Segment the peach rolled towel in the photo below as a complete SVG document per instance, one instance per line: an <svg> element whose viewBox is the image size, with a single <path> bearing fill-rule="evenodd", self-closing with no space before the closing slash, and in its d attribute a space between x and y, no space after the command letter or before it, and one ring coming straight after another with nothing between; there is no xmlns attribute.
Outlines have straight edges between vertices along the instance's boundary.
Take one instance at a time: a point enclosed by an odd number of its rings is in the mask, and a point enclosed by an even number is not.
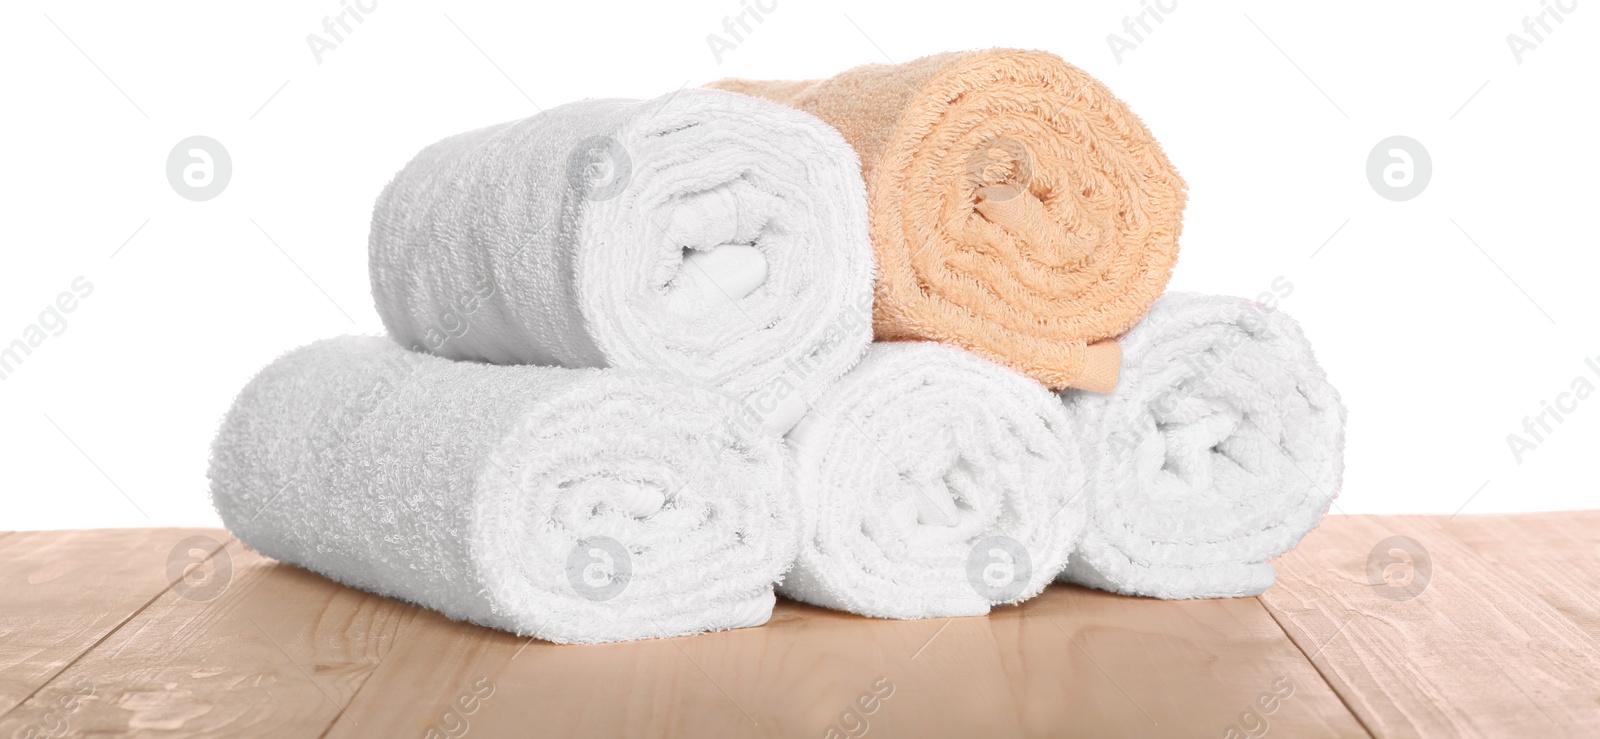
<svg viewBox="0 0 1600 739"><path fill-rule="evenodd" d="M1111 339L1135 325L1166 286L1176 255L1186 186L1141 120L1096 79L1047 52L998 49L938 54L899 65L870 64L818 81L721 80L707 86L774 100L812 114L838 129L860 156L869 201L872 240L879 270L875 291L874 334L880 340L934 340L954 344L1030 376L1051 387L1109 391L1116 383L1121 352Z"/></svg>

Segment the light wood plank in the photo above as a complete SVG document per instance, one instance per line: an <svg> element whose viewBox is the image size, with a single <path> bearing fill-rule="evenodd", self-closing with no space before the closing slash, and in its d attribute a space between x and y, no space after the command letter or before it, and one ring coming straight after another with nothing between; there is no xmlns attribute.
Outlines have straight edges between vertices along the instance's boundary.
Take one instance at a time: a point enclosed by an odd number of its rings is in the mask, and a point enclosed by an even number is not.
<svg viewBox="0 0 1600 739"><path fill-rule="evenodd" d="M987 618L904 622L865 619L783 601L768 627L695 637L598 646L554 646L460 623L390 600L363 594L294 568L267 562L233 542L227 548L232 570L227 591L210 602L186 598L187 586L124 608L126 623L93 626L100 591L133 588L140 572L156 571L156 593L168 583L166 559L185 531L148 532L144 547L87 547L81 555L0 556L0 584L55 585L61 592L34 591L29 627L91 636L75 655L12 660L4 677L54 664L31 684L49 683L0 721L3 737L28 730L179 735L373 735L458 734L463 727L483 736L720 735L790 736L859 733L858 716L874 735L1040 736L1067 732L1129 736L1260 734L1262 719L1273 736L1363 736L1351 709L1379 736L1579 734L1600 723L1600 524L1600 514L1484 518L1334 517L1279 563L1280 584L1257 600L1158 602L1058 586L1023 607L1001 609ZM1392 533L1420 540L1434 560L1432 584L1414 600L1392 601L1367 582L1366 559L1373 545ZM1282 677L1295 685L1295 694L1240 720ZM26 534L0 535L0 555L9 552ZM20 609L0 609L0 621L15 631ZM34 543L31 548L57 552L66 543ZM873 710L848 710L865 693ZM74 532L38 534L69 543Z"/></svg>
<svg viewBox="0 0 1600 739"><path fill-rule="evenodd" d="M1565 616L1594 640L1600 641L1600 510L1506 516L1461 516L1446 522L1444 528L1495 567L1515 572L1519 583L1546 605Z"/></svg>
<svg viewBox="0 0 1600 739"><path fill-rule="evenodd" d="M876 736L1037 736L1073 734L1125 736L1222 736L1262 694L1292 683L1293 694L1254 714L1283 736L1367 736L1365 731L1255 599L1162 603L1057 585L1023 607L1001 609L987 618L884 622L783 601L766 627L676 639L593 646L559 646L529 641L424 614L362 689L329 736L397 735L435 727L443 737L466 729L487 736L817 736L859 734L862 723Z"/></svg>
<svg viewBox="0 0 1600 739"><path fill-rule="evenodd" d="M293 567L273 563L230 539L226 547L232 569L226 590L209 601L191 599L175 589L166 593L46 685L38 694L0 721L0 737L48 722L60 701L72 701L76 707L62 717L72 732L88 735L233 736L317 736L330 725L419 610L413 606L357 591Z"/></svg>
<svg viewBox="0 0 1600 739"><path fill-rule="evenodd" d="M1227 736L1230 727L1259 737L1262 730L1293 737L1364 737L1369 735L1259 602L1254 598L1183 601L1155 601L1060 586L1021 607L998 610L990 619L990 629L1007 637L998 640L1018 713L1029 717L1028 736L1061 735L1063 727L1084 727L1097 736ZM1069 642L1038 625L1041 619L1072 634ZM1060 670L1057 660L1064 655L1071 660L1071 671ZM1118 697L1138 703L1139 712L1130 712ZM1061 710L1052 706L1067 697Z"/></svg>
<svg viewBox="0 0 1600 739"><path fill-rule="evenodd" d="M1470 546L1454 536L1443 517L1332 516L1278 563L1279 581L1261 599L1360 718L1378 736L1494 736L1587 735L1600 725L1600 643L1528 586L1527 569L1515 561L1524 542L1505 530L1498 541ZM1370 584L1366 564L1373 547L1393 534L1419 541L1432 560L1429 587L1410 600L1391 599L1394 587ZM1498 565L1478 550L1497 551Z"/></svg>
<svg viewBox="0 0 1600 739"><path fill-rule="evenodd" d="M0 651L0 717L5 715L70 663L153 600L173 583L166 564L175 545L192 536L210 536L218 548L224 535L218 530L184 529L109 529L78 531L16 532L0 535Z"/></svg>

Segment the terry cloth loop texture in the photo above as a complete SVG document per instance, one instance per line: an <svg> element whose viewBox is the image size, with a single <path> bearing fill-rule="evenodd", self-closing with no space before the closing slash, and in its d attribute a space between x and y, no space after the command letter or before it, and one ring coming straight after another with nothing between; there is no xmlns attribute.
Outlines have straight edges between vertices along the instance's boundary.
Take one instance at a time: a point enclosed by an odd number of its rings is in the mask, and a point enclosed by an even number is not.
<svg viewBox="0 0 1600 739"><path fill-rule="evenodd" d="M231 533L259 552L361 589L420 604L454 618L558 642L618 641L760 625L774 605L773 585L793 560L799 528L780 440L733 424L734 401L720 393L619 370L510 367L447 360L403 349L384 337L340 337L294 350L270 364L241 391L215 439L209 473L214 504Z"/></svg>
<svg viewBox="0 0 1600 739"><path fill-rule="evenodd" d="M719 91L688 89L652 101L586 100L551 109L539 115L450 137L427 147L399 172L376 202L369 241L371 281L377 308L390 335L402 344L452 358L492 362L653 370L716 387L763 408L759 421L781 434L804 412L798 397L812 397L855 362L870 339L872 260L858 159L839 134L816 118L770 102ZM788 403L775 403L778 386Z"/></svg>
<svg viewBox="0 0 1600 739"><path fill-rule="evenodd" d="M1049 53L999 49L934 55L899 65L869 64L817 82L720 80L713 87L771 99L813 114L839 129L860 155L870 205L873 242L879 269L874 308L875 334L879 340L927 339L955 344L1024 373L1054 388L1111 389L1118 364L1114 352L1089 350L1091 344L1117 336L1135 324L1164 289L1176 258L1186 186L1141 120L1096 79Z"/></svg>
<svg viewBox="0 0 1600 739"><path fill-rule="evenodd" d="M813 604L883 618L919 618L982 615L994 605L1020 602L1039 593L1065 565L1083 522L1084 471L1064 408L1056 396L1025 376L952 347L931 342L873 343L863 360L830 389L788 437L796 462L798 496L805 528L796 565L779 589L784 595Z"/></svg>
<svg viewBox="0 0 1600 739"><path fill-rule="evenodd" d="M1063 395L1088 467L1087 527L1063 579L1115 592L1166 598L1191 598L1258 595L1273 583L1275 574L1267 561L1290 550L1321 520L1342 482L1345 410L1297 323L1283 312L1241 298L1175 293L1160 298L1146 319L1123 339L1122 380L1113 395L1070 391Z"/></svg>

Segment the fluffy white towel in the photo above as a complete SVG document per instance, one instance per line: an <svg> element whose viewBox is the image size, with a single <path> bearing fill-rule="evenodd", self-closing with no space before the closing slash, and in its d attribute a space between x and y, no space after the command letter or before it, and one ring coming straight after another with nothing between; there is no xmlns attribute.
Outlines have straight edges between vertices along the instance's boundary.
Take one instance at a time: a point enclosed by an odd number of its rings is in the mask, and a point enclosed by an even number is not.
<svg viewBox="0 0 1600 739"><path fill-rule="evenodd" d="M798 529L782 444L762 431L739 429L729 420L738 403L719 393L617 370L510 367L451 361L406 350L382 337L341 337L294 350L266 367L238 396L214 443L210 473L214 504L231 532L257 551L362 589L417 603L456 618L557 642L596 642L679 635L764 624L775 602L772 587L794 557Z"/></svg>
<svg viewBox="0 0 1600 739"><path fill-rule="evenodd" d="M1019 602L1039 593L1065 565L1084 519L1079 497L1085 482L1077 444L1060 400L1035 381L952 347L930 343L875 343L859 363L822 397L788 436L795 456L804 533L794 569L780 586L780 592L797 600L876 617L911 618L982 615L996 604Z"/></svg>
<svg viewBox="0 0 1600 739"><path fill-rule="evenodd" d="M391 336L402 344L451 358L575 367L620 367L673 373L746 399L754 420L781 434L805 411L800 398L813 396L854 364L871 336L872 267L864 188L856 154L834 129L807 114L770 102L723 91L688 89L650 101L587 100L554 108L533 117L452 136L426 148L398 173L376 203L370 238L370 271L376 305Z"/></svg>
<svg viewBox="0 0 1600 739"><path fill-rule="evenodd" d="M1119 385L1112 395L1072 391L1063 394L1089 467L1088 522L1079 548L1062 579L1125 594L1175 599L1258 595L1275 581L1268 560L1290 550L1323 516L1341 487L1345 411L1296 322L1283 313L1240 298L1173 293L1159 299L1147 317L1122 339L1123 361Z"/></svg>

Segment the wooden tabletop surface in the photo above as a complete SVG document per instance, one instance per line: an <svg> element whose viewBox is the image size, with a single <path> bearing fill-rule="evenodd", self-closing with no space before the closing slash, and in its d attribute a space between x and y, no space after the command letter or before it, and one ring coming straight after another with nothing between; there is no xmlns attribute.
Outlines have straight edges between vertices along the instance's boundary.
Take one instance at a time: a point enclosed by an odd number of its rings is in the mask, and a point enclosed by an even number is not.
<svg viewBox="0 0 1600 739"><path fill-rule="evenodd" d="M782 601L765 627L674 639L591 646L556 646L458 622L262 558L219 530L167 529L0 533L0 738L120 735L463 737L671 736L876 737L1151 736L1202 737L1600 736L1600 511L1487 517L1333 516L1277 564L1278 584L1259 598L1165 602L1055 585L1031 602L977 618L885 622Z"/></svg>

